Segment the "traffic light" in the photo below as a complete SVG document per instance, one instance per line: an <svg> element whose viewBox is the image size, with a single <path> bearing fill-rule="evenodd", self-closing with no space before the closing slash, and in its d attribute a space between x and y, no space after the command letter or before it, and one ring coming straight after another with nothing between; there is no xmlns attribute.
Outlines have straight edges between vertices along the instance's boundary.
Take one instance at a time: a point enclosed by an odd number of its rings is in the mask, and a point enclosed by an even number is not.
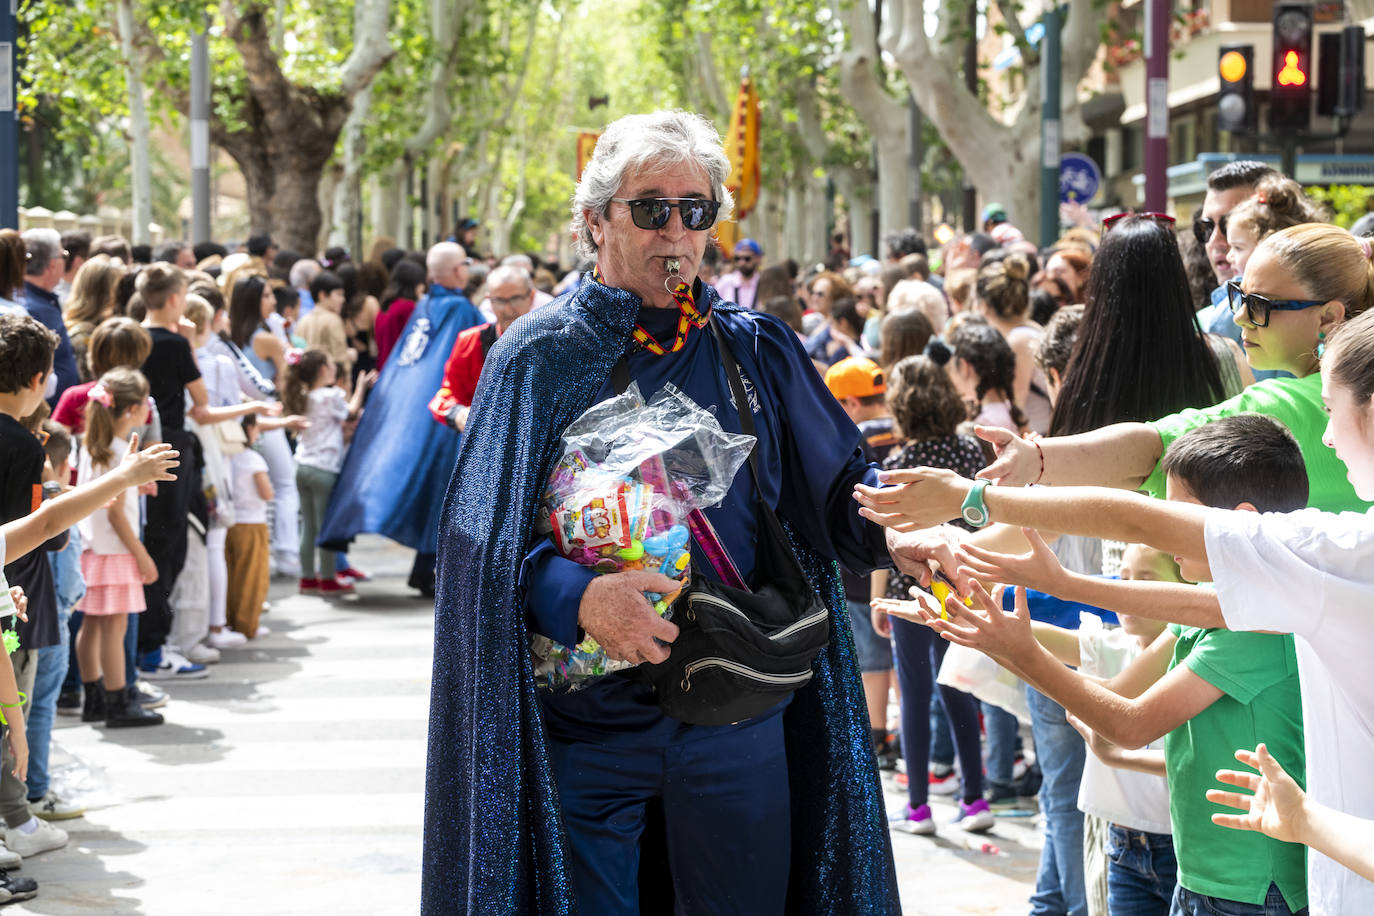
<svg viewBox="0 0 1374 916"><path fill-rule="evenodd" d="M1307 129L1310 125L1312 82L1311 54L1313 23L1312 6L1306 3L1277 3L1274 10L1273 29L1273 79L1270 95L1269 124L1270 130L1299 131Z"/></svg>
<svg viewBox="0 0 1374 916"><path fill-rule="evenodd" d="M1219 47L1218 73L1220 90L1218 101L1218 128L1232 132L1253 132L1257 126L1256 109L1253 90L1253 46L1248 44L1224 44Z"/></svg>
<svg viewBox="0 0 1374 916"><path fill-rule="evenodd" d="M1366 94L1365 79L1365 32L1362 26L1355 25L1344 28L1340 34L1340 54L1339 85L1334 112L1337 117L1351 117L1364 107Z"/></svg>

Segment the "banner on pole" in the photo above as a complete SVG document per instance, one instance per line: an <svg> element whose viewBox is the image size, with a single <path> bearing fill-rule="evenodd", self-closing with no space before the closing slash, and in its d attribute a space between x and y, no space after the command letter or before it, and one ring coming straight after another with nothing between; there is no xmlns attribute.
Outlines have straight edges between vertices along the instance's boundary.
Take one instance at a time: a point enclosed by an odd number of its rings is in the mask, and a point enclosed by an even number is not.
<svg viewBox="0 0 1374 916"><path fill-rule="evenodd" d="M576 180L580 182L585 167L592 157L600 134L593 132L580 132L577 137L577 157Z"/></svg>

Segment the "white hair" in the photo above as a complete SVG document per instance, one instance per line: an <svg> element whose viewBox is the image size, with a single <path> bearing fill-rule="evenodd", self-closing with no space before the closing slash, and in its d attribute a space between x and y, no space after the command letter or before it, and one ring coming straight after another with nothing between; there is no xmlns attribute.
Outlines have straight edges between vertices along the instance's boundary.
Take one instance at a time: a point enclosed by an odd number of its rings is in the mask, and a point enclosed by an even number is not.
<svg viewBox="0 0 1374 916"><path fill-rule="evenodd" d="M572 229L579 254L590 259L596 258L597 248L584 214L587 210L605 215L621 184L632 174L648 165L674 165L686 162L697 164L704 170L711 185L713 199L721 203L717 221L728 220L733 208L733 199L725 184L730 172L730 163L724 152L720 135L714 126L702 116L678 109L624 117L610 124L600 136L591 160L586 166L572 201Z"/></svg>
<svg viewBox="0 0 1374 916"><path fill-rule="evenodd" d="M501 266L511 265L523 268L532 274L534 267L532 259L527 254L513 254L507 256L500 261Z"/></svg>
<svg viewBox="0 0 1374 916"><path fill-rule="evenodd" d="M920 310L930 321L937 334L944 328L949 316L949 308L943 294L931 284L920 280L903 280L894 285L885 304L885 314L891 315L914 310Z"/></svg>
<svg viewBox="0 0 1374 916"><path fill-rule="evenodd" d="M62 257L63 248L60 234L53 228L31 228L21 234L27 251L26 276L42 276L51 261Z"/></svg>
<svg viewBox="0 0 1374 916"><path fill-rule="evenodd" d="M288 279L291 286L298 289L308 288L310 283L323 269L319 262L311 258L302 258L292 265L289 272Z"/></svg>
<svg viewBox="0 0 1374 916"><path fill-rule="evenodd" d="M522 283L526 291L534 289L530 272L517 264L503 264L490 271L486 278L486 287L490 289L508 282L518 282Z"/></svg>

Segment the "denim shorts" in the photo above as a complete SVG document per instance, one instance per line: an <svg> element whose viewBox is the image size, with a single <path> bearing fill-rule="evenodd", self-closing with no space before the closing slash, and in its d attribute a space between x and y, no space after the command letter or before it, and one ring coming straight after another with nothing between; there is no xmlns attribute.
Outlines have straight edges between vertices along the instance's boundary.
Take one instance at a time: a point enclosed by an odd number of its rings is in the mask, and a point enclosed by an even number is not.
<svg viewBox="0 0 1374 916"><path fill-rule="evenodd" d="M870 607L866 602L847 601L859 665L861 673L875 673L893 670L893 658L890 638L879 635L873 628Z"/></svg>

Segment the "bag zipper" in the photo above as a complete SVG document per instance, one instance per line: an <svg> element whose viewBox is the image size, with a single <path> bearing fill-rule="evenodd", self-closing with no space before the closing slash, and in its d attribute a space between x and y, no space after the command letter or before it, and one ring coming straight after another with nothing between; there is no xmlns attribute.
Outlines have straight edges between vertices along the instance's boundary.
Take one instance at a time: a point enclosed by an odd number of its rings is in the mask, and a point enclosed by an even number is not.
<svg viewBox="0 0 1374 916"><path fill-rule="evenodd" d="M715 657L707 657L690 663L684 671L681 687L684 692L689 692L691 688L690 678L694 673L709 668L721 668L759 682L781 686L802 684L813 676L809 668L801 673L789 675L777 675L765 673L725 658Z"/></svg>
<svg viewBox="0 0 1374 916"><path fill-rule="evenodd" d="M695 593L688 598L688 620L695 620L695 615L691 610L691 605L697 602L702 602L729 611L752 625L754 623L745 614L728 602L707 594ZM771 640L780 640L792 635L796 632L813 625L829 614L828 609L824 609L801 619L768 637Z"/></svg>

